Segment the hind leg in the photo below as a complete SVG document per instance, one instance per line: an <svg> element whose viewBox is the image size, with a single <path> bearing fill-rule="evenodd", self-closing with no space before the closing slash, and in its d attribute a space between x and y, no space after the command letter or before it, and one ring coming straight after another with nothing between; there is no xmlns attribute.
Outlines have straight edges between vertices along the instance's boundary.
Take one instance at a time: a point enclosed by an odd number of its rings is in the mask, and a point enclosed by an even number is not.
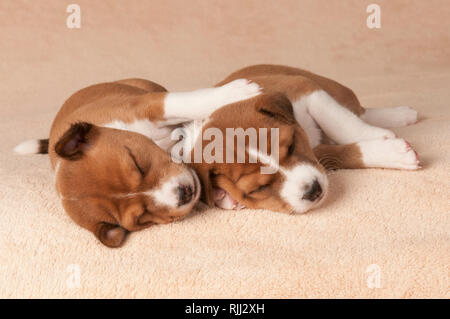
<svg viewBox="0 0 450 319"><path fill-rule="evenodd" d="M405 106L398 106L400 107L382 108L367 108L364 114L361 115L361 118L366 122L372 125L387 128L400 127L409 125L417 122L417 111L409 107Z"/></svg>
<svg viewBox="0 0 450 319"><path fill-rule="evenodd" d="M321 144L313 149L315 155L320 163L328 170L341 169L374 168L384 168L408 170L415 170L420 168L419 160L417 154L409 143L403 139L398 138L394 139L381 139L366 141L343 145L331 145Z"/></svg>

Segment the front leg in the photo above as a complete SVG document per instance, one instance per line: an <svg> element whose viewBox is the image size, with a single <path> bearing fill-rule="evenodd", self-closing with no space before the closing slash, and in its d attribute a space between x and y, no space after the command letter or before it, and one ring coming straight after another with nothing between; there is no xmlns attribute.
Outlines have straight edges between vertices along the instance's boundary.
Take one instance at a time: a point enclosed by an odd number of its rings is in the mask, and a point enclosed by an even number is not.
<svg viewBox="0 0 450 319"><path fill-rule="evenodd" d="M208 118L214 111L226 105L251 98L260 94L261 90L259 85L244 79L239 79L218 87L201 89L188 92L172 92L167 94L164 100L164 114L161 120L163 125L170 125L195 120L200 120Z"/></svg>
<svg viewBox="0 0 450 319"><path fill-rule="evenodd" d="M338 144L347 144L361 141L378 139L383 138L394 138L395 134L387 129L381 128L367 124L355 114L339 103L327 93L322 90L317 90L302 97L293 103L294 108L305 108L309 114L326 134L330 138Z"/></svg>

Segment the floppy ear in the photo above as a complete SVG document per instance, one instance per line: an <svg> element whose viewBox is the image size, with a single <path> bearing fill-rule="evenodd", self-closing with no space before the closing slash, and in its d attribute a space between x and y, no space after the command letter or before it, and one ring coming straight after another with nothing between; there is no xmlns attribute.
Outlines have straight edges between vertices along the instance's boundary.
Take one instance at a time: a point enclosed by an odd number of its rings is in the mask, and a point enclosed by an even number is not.
<svg viewBox="0 0 450 319"><path fill-rule="evenodd" d="M128 231L120 226L107 223L101 223L97 229L94 233L101 242L108 247L112 248L116 248L121 246L125 240L128 234Z"/></svg>
<svg viewBox="0 0 450 319"><path fill-rule="evenodd" d="M66 200L63 198L62 203L65 210L74 222L93 233L104 245L113 248L121 246L125 240L129 231L119 225L107 222L103 222L101 206L96 201L86 200Z"/></svg>
<svg viewBox="0 0 450 319"><path fill-rule="evenodd" d="M284 94L280 93L273 93L272 94L268 94L263 98L257 101L256 106L257 111L264 115L282 122L288 124L295 124L295 119L293 113L293 108L291 103L289 99Z"/></svg>
<svg viewBox="0 0 450 319"><path fill-rule="evenodd" d="M60 156L67 159L71 160L75 160L80 158L83 154L85 148L89 141L89 133L92 132L93 125L89 123L83 122L79 122L71 125L71 126L63 135L55 145L55 152Z"/></svg>

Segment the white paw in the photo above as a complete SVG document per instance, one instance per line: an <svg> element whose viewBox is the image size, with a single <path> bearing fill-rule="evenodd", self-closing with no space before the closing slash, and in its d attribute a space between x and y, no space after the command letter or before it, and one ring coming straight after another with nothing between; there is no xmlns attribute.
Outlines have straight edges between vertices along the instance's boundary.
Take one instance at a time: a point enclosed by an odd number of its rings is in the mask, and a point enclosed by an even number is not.
<svg viewBox="0 0 450 319"><path fill-rule="evenodd" d="M389 118L390 118L388 122L394 127L398 127L405 126L413 124L417 122L418 115L417 111L407 106L401 106L397 107L394 107L389 110Z"/></svg>
<svg viewBox="0 0 450 319"><path fill-rule="evenodd" d="M396 137L395 133L387 129L382 128L374 126L370 126L368 125L363 128L363 129L361 133L360 138L361 141L366 140L387 139L392 139L396 138Z"/></svg>
<svg viewBox="0 0 450 319"><path fill-rule="evenodd" d="M365 113L361 117L362 119L373 125L378 126L385 128L398 127L406 126L417 122L418 114L415 110L409 107L405 106L398 106L400 107L382 108L368 108Z"/></svg>
<svg viewBox="0 0 450 319"><path fill-rule="evenodd" d="M414 170L420 168L419 163L418 155L409 143L403 139L398 138L394 139L383 139L359 142L358 144L360 148L363 163L368 167L392 168Z"/></svg>
<svg viewBox="0 0 450 319"><path fill-rule="evenodd" d="M245 100L261 94L262 88L256 83L250 81L246 79L238 79L224 85L219 88L223 96L224 104L230 104L239 101Z"/></svg>

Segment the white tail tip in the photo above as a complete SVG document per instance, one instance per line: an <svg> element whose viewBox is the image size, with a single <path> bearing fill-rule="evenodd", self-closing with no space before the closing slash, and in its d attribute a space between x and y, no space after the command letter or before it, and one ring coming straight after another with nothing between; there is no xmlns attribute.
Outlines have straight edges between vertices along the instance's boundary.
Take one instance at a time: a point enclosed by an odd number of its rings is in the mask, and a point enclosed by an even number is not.
<svg viewBox="0 0 450 319"><path fill-rule="evenodd" d="M21 143L14 148L14 152L20 154L35 154L39 153L39 151L40 145L39 140L35 139L31 140L28 140Z"/></svg>

